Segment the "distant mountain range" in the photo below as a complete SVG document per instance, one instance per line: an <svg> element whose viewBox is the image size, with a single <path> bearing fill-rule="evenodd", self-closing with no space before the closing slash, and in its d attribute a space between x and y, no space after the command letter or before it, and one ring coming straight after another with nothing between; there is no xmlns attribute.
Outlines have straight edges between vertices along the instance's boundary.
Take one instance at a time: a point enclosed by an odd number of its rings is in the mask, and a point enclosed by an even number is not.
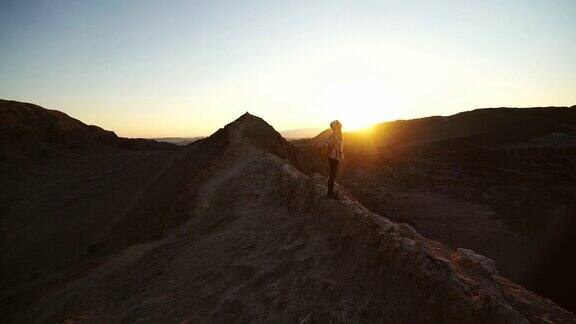
<svg viewBox="0 0 576 324"><path fill-rule="evenodd" d="M312 138L316 136L323 131L322 129L316 128L303 128L301 129L296 129L292 130L280 131L279 132L283 137L290 140L299 139ZM203 138L205 138L201 136L196 137L169 137L151 138L151 139L159 142L163 142L170 143L178 145L186 145Z"/></svg>
<svg viewBox="0 0 576 324"><path fill-rule="evenodd" d="M320 128L303 128L301 129L287 130L283 131L279 131L279 132L284 138L289 139L297 139L312 138L316 136L324 130Z"/></svg>
<svg viewBox="0 0 576 324"><path fill-rule="evenodd" d="M291 140L295 139L310 138L314 137L323 131L319 128L301 128L299 129L295 129L283 131L280 131L280 135L285 138ZM151 138L152 140L179 145L186 145L201 139L205 136L197 136L195 137L161 137Z"/></svg>
<svg viewBox="0 0 576 324"><path fill-rule="evenodd" d="M178 145L186 145L206 137L198 136L200 137L171 137L151 138L154 140L159 142L163 142L170 143Z"/></svg>

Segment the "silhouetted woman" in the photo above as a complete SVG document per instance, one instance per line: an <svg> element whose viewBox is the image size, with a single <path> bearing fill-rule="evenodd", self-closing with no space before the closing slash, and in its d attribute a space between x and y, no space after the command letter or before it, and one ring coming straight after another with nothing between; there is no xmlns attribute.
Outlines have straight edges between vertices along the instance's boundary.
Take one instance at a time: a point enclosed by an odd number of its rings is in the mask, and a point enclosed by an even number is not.
<svg viewBox="0 0 576 324"><path fill-rule="evenodd" d="M321 146L322 150L327 148L329 152L330 175L328 183L328 189L327 196L334 199L339 199L334 193L334 183L336 176L339 164L343 159L343 150L342 127L341 123L337 120L336 120L332 122L331 121L330 125L332 132L328 138Z"/></svg>

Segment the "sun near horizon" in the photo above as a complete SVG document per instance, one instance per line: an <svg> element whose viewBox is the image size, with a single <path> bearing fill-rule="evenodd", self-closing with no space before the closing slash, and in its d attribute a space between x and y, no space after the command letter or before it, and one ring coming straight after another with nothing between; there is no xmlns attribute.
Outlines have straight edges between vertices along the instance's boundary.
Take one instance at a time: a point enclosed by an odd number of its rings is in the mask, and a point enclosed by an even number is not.
<svg viewBox="0 0 576 324"><path fill-rule="evenodd" d="M85 122L103 127L125 137L188 137L209 135L248 109L281 131L306 128L325 129L334 118L341 120L346 130L357 130L378 122L451 114L484 107L572 106L576 101L576 21L572 18L576 8L575 1L487 1L467 3L452 1L342 1L273 2L265 1L139 1L101 2L64 0L55 2L4 1L0 17L0 98L34 103L48 108L60 110Z"/></svg>

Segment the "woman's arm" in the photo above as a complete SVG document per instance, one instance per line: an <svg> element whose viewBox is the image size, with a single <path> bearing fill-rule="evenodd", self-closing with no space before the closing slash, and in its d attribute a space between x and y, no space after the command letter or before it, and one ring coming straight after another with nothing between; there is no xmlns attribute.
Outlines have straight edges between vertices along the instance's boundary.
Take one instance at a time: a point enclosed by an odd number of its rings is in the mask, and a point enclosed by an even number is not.
<svg viewBox="0 0 576 324"><path fill-rule="evenodd" d="M328 148L332 147L334 140L334 134L331 134L320 146L321 150L326 150L324 149Z"/></svg>

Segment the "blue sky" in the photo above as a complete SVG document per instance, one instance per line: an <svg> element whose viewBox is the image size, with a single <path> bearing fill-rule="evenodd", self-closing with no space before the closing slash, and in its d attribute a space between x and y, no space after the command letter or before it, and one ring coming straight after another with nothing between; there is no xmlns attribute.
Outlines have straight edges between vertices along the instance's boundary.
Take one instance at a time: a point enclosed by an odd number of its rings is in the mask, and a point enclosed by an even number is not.
<svg viewBox="0 0 576 324"><path fill-rule="evenodd" d="M354 128L385 120L454 113L481 107L576 105L576 1L534 0L512 1L162 1L78 1L66 0L24 1L0 0L0 98L32 102L48 108L61 110L85 122L98 125L124 136L150 137L207 135L246 111L261 116L278 129L322 127L335 118L341 119L345 127Z"/></svg>

